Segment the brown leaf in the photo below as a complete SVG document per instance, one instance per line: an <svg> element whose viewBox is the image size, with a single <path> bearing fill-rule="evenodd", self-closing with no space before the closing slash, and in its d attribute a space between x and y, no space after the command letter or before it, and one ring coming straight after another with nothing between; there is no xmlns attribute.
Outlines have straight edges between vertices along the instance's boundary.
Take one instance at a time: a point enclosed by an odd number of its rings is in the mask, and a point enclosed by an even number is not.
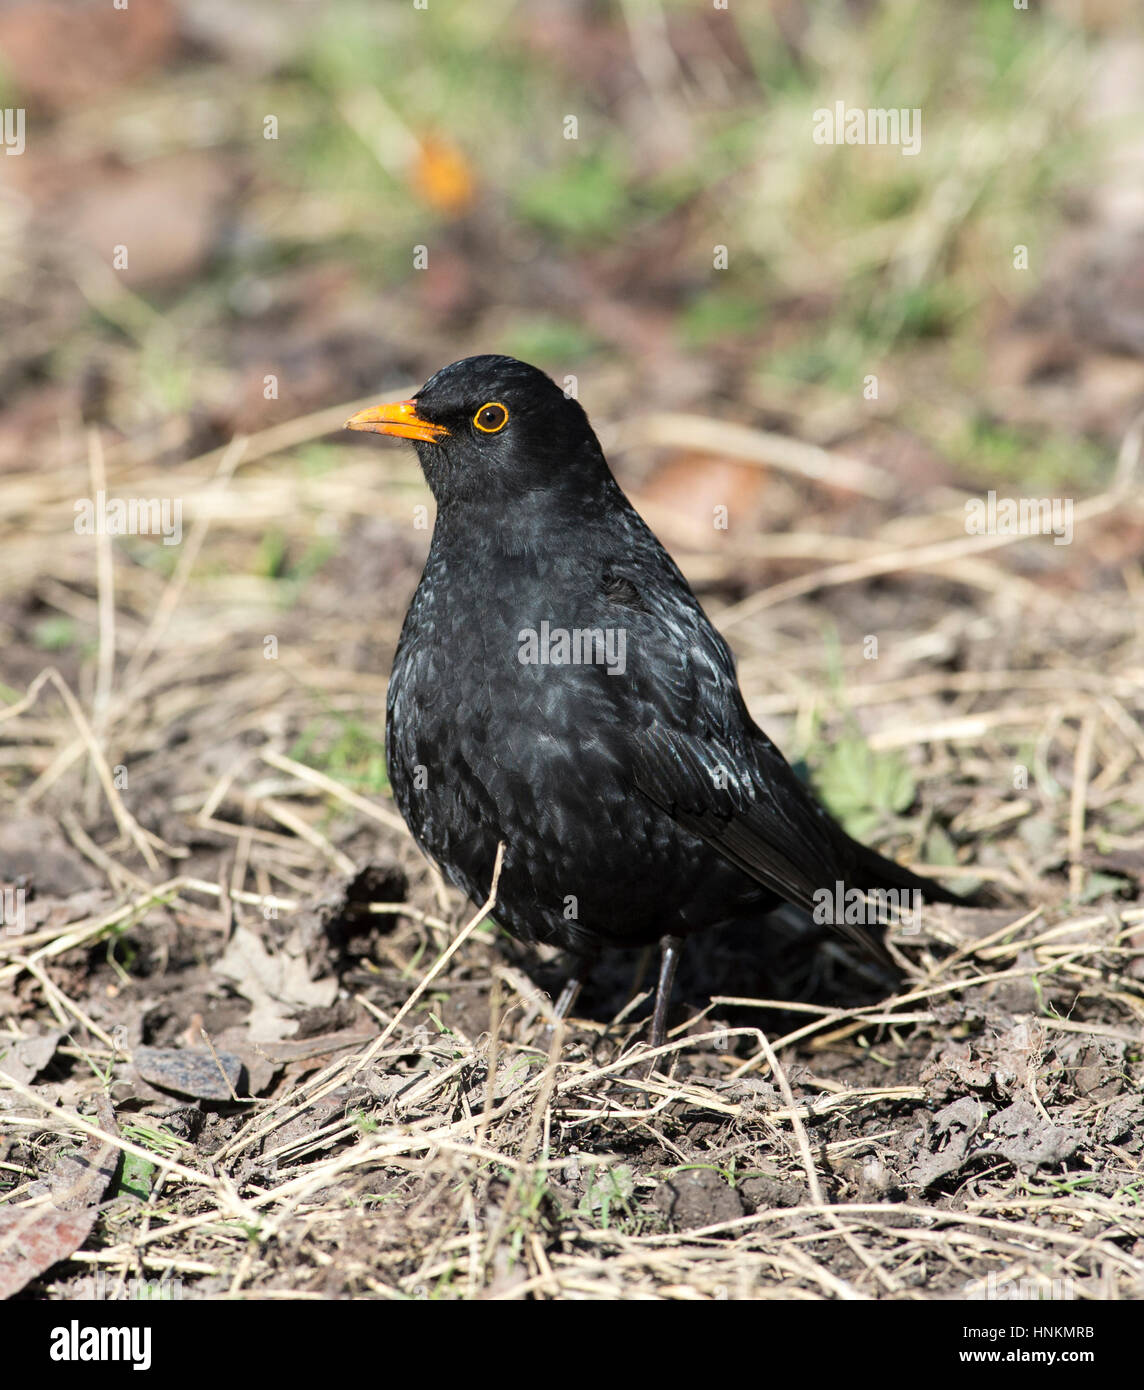
<svg viewBox="0 0 1144 1390"><path fill-rule="evenodd" d="M63 1035L61 1031L55 1030L40 1035L21 1039L0 1045L0 1066L19 1082L28 1083L49 1064Z"/></svg>
<svg viewBox="0 0 1144 1390"><path fill-rule="evenodd" d="M74 1254L89 1236L98 1214L96 1207L66 1212L50 1207L28 1206L0 1212L0 1299L10 1298L54 1265Z"/></svg>
<svg viewBox="0 0 1144 1390"><path fill-rule="evenodd" d="M253 1008L248 1022L250 1039L261 1042L278 1040L295 1032L298 1027L293 1015L300 1009L326 1007L333 1003L338 991L337 981L332 978L312 981L301 944L294 933L281 944L272 956L260 938L247 928L239 927L233 934L223 955L215 966L216 972L232 981L234 988L252 1002Z"/></svg>
<svg viewBox="0 0 1144 1390"><path fill-rule="evenodd" d="M66 1151L58 1158L45 1178L33 1185L32 1192L49 1194L56 1209L71 1212L97 1206L114 1177L119 1161L119 1148L92 1134L78 1150Z"/></svg>
<svg viewBox="0 0 1144 1390"><path fill-rule="evenodd" d="M169 0L149 0L145 5L117 8L100 0L83 0L79 3L52 3L46 0L4 6L0 13L0 46L19 93L58 110L88 103L98 94L132 80L166 62L177 43L177 15Z"/></svg>

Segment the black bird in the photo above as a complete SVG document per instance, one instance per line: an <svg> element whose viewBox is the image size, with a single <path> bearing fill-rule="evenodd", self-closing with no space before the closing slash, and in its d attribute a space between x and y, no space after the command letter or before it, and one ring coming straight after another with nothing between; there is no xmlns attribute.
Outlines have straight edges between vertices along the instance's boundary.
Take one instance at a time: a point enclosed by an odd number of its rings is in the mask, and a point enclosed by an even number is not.
<svg viewBox="0 0 1144 1390"><path fill-rule="evenodd" d="M499 843L506 845L494 914L516 937L557 943L577 959L556 1010L566 1012L601 945L662 945L651 1042L661 1045L680 941L715 925L761 917L785 900L814 913L843 883L848 890L894 890L946 901L959 899L851 839L813 797L747 711L727 644L712 626L681 572L617 485L583 409L540 370L510 357L481 354L438 371L412 399L358 412L346 427L411 438L438 509L426 567L404 622L388 690L386 752L395 801L420 848L475 902L487 898ZM838 921L837 927L885 957L878 930Z"/></svg>

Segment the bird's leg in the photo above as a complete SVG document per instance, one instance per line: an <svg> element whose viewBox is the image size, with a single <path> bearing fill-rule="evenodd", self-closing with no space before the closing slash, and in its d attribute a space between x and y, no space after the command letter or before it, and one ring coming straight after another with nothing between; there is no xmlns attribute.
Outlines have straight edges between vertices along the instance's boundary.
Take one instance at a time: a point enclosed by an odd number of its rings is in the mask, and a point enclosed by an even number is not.
<svg viewBox="0 0 1144 1390"><path fill-rule="evenodd" d="M663 1045L666 1034L666 1023L675 975L683 942L682 938L666 933L660 940L661 952L661 962L654 1008L650 1044L653 1049Z"/></svg>
<svg viewBox="0 0 1144 1390"><path fill-rule="evenodd" d="M554 1013L557 1020L561 1020L566 1017L574 1005L583 987L586 962L578 960L574 972L566 982L554 1006Z"/></svg>
<svg viewBox="0 0 1144 1390"><path fill-rule="evenodd" d="M551 1046L557 1023L566 1018L574 1005L581 991L589 970L594 962L594 957L578 955L573 958L571 972L554 1005L554 1021L546 1026L542 1034L543 1044L546 1048Z"/></svg>

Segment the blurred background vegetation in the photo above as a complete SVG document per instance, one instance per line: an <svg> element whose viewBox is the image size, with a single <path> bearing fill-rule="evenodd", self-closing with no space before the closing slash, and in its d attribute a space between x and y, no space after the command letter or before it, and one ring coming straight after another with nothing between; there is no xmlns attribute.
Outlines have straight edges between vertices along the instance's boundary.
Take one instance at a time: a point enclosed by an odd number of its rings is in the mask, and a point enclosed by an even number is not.
<svg viewBox="0 0 1144 1390"><path fill-rule="evenodd" d="M105 3L16 3L0 9L1 102L27 110L26 153L1 159L0 386L9 413L0 440L0 467L86 413L144 449L188 451L399 381L411 383L470 350L503 350L580 378L582 399L618 416L650 408L705 409L879 457L909 479L1088 487L1098 482L1144 384L1144 119L1144 57L1135 0L1056 0L1017 10L1008 0L765 0L718 9L708 0L431 0L427 3L138 0L122 12ZM836 103L922 109L922 151L813 143L813 111ZM879 375L879 401L862 401L866 375ZM111 269L114 246L127 247L128 267ZM278 376L278 399L264 399L265 375ZM713 269L714 246L727 246L727 269ZM1028 269L1014 268L1015 246L1027 246ZM428 269L414 269L415 246L427 248Z"/></svg>

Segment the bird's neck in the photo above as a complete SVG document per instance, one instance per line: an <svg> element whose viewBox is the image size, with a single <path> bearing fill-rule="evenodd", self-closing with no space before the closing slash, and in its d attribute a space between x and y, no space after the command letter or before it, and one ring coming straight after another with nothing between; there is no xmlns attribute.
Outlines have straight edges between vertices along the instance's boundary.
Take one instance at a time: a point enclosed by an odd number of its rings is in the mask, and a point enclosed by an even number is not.
<svg viewBox="0 0 1144 1390"><path fill-rule="evenodd" d="M619 487L609 475L591 489L564 490L553 486L522 492L507 498L499 496L448 501L439 505L432 542L433 551L460 557L551 555L591 545L591 538L616 521L634 513Z"/></svg>

